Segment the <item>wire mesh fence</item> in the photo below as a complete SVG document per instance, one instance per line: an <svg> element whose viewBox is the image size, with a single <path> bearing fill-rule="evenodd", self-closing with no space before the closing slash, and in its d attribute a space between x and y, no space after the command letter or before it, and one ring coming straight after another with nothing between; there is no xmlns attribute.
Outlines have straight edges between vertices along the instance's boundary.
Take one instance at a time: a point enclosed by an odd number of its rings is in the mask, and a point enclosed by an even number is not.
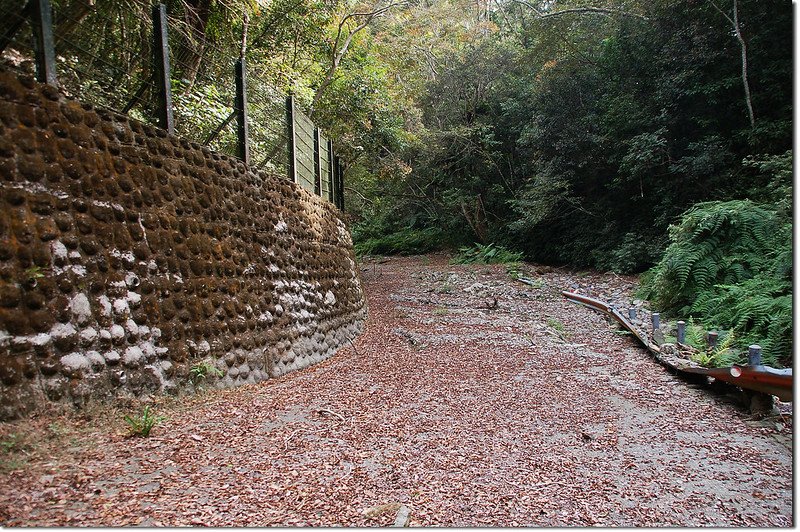
<svg viewBox="0 0 800 532"><path fill-rule="evenodd" d="M206 37L196 12L183 2L174 3L166 18L166 46L160 46L157 9L146 0L0 0L0 65L48 81L42 74L44 68L53 68L60 89L66 94L101 107L124 113L138 120L170 129L162 120L162 108L168 101L176 135L232 156L241 156L244 143L252 168L291 177L294 171L298 184L340 206L342 198L334 198L337 178L331 144L307 115L298 109L290 116L286 111L287 95L257 75L247 77L246 109L237 111L236 58L230 52L237 36L231 28L224 46ZM243 113L247 116L248 132L244 139L236 126ZM51 47L52 65L40 53ZM166 76L165 88L159 86L159 75ZM45 18L36 18L39 10L45 11Z"/></svg>

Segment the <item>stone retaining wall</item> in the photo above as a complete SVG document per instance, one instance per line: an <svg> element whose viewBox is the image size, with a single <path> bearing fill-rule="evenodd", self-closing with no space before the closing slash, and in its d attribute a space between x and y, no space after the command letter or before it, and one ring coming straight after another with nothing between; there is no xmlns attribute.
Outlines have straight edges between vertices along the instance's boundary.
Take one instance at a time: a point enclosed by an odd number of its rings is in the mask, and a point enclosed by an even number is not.
<svg viewBox="0 0 800 532"><path fill-rule="evenodd" d="M334 206L285 179L248 170L242 162L166 134L163 130L64 97L54 88L0 70L0 419L28 414L47 401L82 403L92 399L117 396L140 397L192 387L190 371L204 363L222 370L222 377L208 376L205 383L225 387L260 381L324 360L361 331L366 309L349 233Z"/></svg>

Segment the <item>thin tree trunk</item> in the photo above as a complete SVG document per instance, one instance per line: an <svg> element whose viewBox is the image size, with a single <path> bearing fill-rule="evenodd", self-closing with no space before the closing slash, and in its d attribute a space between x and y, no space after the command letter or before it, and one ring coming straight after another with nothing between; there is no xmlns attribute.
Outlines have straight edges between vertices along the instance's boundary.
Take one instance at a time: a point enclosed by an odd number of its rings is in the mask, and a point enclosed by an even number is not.
<svg viewBox="0 0 800 532"><path fill-rule="evenodd" d="M748 76L748 70L747 47L739 26L737 0L733 0L733 23L737 39L739 41L741 49L742 67L742 81L744 89L746 103L748 111L748 117L750 122L751 128L755 126L755 121Z"/></svg>
<svg viewBox="0 0 800 532"><path fill-rule="evenodd" d="M748 74L748 69L747 46L740 29L738 13L738 4L737 0L733 0L733 19L712 1L711 4L733 27L736 38L740 45L742 62L741 75L745 96L745 101L751 128L755 126L755 120L750 89Z"/></svg>

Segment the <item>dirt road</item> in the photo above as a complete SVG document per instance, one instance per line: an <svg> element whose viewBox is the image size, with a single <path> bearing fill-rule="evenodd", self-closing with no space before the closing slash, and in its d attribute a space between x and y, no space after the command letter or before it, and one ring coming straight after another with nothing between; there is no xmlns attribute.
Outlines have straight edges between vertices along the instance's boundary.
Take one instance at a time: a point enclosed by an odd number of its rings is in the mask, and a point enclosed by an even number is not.
<svg viewBox="0 0 800 532"><path fill-rule="evenodd" d="M27 430L40 430L37 440L19 424L2 427L6 443L16 430L20 450L10 449L5 458L17 460L0 475L0 523L4 525L147 525L151 526L390 525L401 512L412 526L591 526L792 526L792 450L775 434L780 425L749 420L748 415L709 393L673 377L593 311L565 302L558 291L582 286L622 294L632 286L630 278L551 271L537 276L534 288L510 280L502 266L450 266L445 255L365 263L363 274L370 312L366 331L352 346L319 365L270 381L233 390L209 392L193 401L160 405L168 419L147 438L125 438L122 421L110 415L85 421L97 429L81 432L79 415L30 421Z"/></svg>

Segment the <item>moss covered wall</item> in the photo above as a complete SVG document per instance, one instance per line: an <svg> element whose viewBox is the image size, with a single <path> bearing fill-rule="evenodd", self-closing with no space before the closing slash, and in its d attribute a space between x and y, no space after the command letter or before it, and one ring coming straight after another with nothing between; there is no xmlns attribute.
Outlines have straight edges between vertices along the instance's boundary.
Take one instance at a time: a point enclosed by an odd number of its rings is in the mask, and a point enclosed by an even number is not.
<svg viewBox="0 0 800 532"><path fill-rule="evenodd" d="M260 381L326 359L361 330L366 309L349 233L333 205L280 177L247 170L242 162L166 134L163 130L63 97L56 89L0 70L0 418L10 418L32 412L47 401L81 403L98 398L120 395L139 397L191 388L190 369L201 361L217 366L225 375L213 379L214 385L224 387Z"/></svg>

